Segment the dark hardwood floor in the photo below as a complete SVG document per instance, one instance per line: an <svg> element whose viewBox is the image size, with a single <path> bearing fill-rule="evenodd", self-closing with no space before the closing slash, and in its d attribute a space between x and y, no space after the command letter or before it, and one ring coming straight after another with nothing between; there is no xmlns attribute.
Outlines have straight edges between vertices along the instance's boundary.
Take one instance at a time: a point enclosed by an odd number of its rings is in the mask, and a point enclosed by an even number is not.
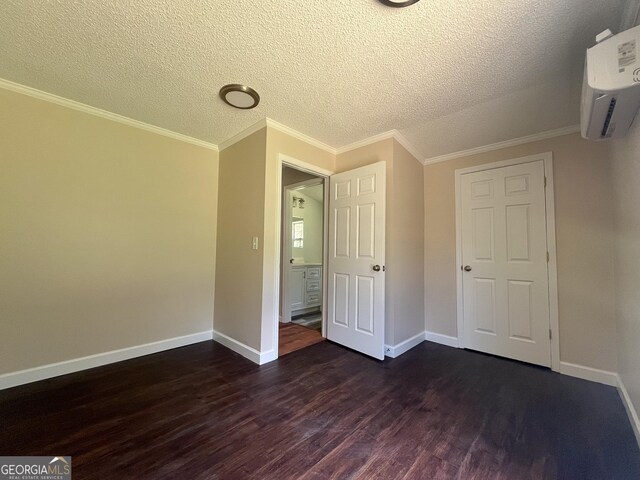
<svg viewBox="0 0 640 480"><path fill-rule="evenodd" d="M316 330L292 323L279 323L279 347L278 351L279 357L320 342L324 341L324 338L320 332Z"/></svg>
<svg viewBox="0 0 640 480"><path fill-rule="evenodd" d="M325 341L260 367L216 343L207 342L0 392L0 455L73 455L74 479L326 479L443 479L448 478L471 479L640 479L640 453L616 389L560 375L533 366L425 342L395 360L375 361Z"/></svg>

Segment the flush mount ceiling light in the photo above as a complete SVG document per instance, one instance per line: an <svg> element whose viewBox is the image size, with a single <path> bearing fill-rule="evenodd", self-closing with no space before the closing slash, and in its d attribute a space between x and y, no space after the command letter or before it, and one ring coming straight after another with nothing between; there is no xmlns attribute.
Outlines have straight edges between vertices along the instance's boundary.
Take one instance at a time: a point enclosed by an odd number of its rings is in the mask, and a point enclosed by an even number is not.
<svg viewBox="0 0 640 480"><path fill-rule="evenodd" d="M420 0L379 0L380 2L381 3L387 6L398 8L405 7L409 6L418 2Z"/></svg>
<svg viewBox="0 0 640 480"><path fill-rule="evenodd" d="M247 86L238 84L229 84L221 87L219 94L224 102L233 107L240 109L251 109L257 106L260 102L260 98L257 92L253 89Z"/></svg>

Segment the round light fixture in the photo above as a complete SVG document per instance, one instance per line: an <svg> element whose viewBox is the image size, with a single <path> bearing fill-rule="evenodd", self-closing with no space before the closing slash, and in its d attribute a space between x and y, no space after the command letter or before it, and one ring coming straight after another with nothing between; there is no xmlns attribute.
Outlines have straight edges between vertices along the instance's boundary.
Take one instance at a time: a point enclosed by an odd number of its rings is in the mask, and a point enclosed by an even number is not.
<svg viewBox="0 0 640 480"><path fill-rule="evenodd" d="M248 86L237 84L229 84L222 87L218 93L224 102L233 107L240 109L251 109L256 107L260 101L260 97L256 91Z"/></svg>
<svg viewBox="0 0 640 480"><path fill-rule="evenodd" d="M407 7L418 2L420 0L379 0L381 3L387 6L398 8L405 7Z"/></svg>

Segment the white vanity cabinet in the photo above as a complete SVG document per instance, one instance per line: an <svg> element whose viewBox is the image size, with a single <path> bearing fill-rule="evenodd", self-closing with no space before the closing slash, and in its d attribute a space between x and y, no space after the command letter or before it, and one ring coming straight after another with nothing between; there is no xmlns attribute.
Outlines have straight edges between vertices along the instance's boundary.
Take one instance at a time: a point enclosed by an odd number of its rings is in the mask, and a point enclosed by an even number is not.
<svg viewBox="0 0 640 480"><path fill-rule="evenodd" d="M292 315L298 314L300 310L305 310L318 307L322 305L322 265L292 265L291 268L289 291Z"/></svg>

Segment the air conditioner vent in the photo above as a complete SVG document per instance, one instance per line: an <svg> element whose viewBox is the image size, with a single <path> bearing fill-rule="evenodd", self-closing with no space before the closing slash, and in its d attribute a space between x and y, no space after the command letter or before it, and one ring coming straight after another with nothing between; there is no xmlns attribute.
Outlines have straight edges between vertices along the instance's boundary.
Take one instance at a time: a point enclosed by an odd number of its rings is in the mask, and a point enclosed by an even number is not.
<svg viewBox="0 0 640 480"><path fill-rule="evenodd" d="M615 109L616 103L616 98L612 98L610 102L609 106L603 127L601 134L602 137L606 137L613 114Z"/></svg>

